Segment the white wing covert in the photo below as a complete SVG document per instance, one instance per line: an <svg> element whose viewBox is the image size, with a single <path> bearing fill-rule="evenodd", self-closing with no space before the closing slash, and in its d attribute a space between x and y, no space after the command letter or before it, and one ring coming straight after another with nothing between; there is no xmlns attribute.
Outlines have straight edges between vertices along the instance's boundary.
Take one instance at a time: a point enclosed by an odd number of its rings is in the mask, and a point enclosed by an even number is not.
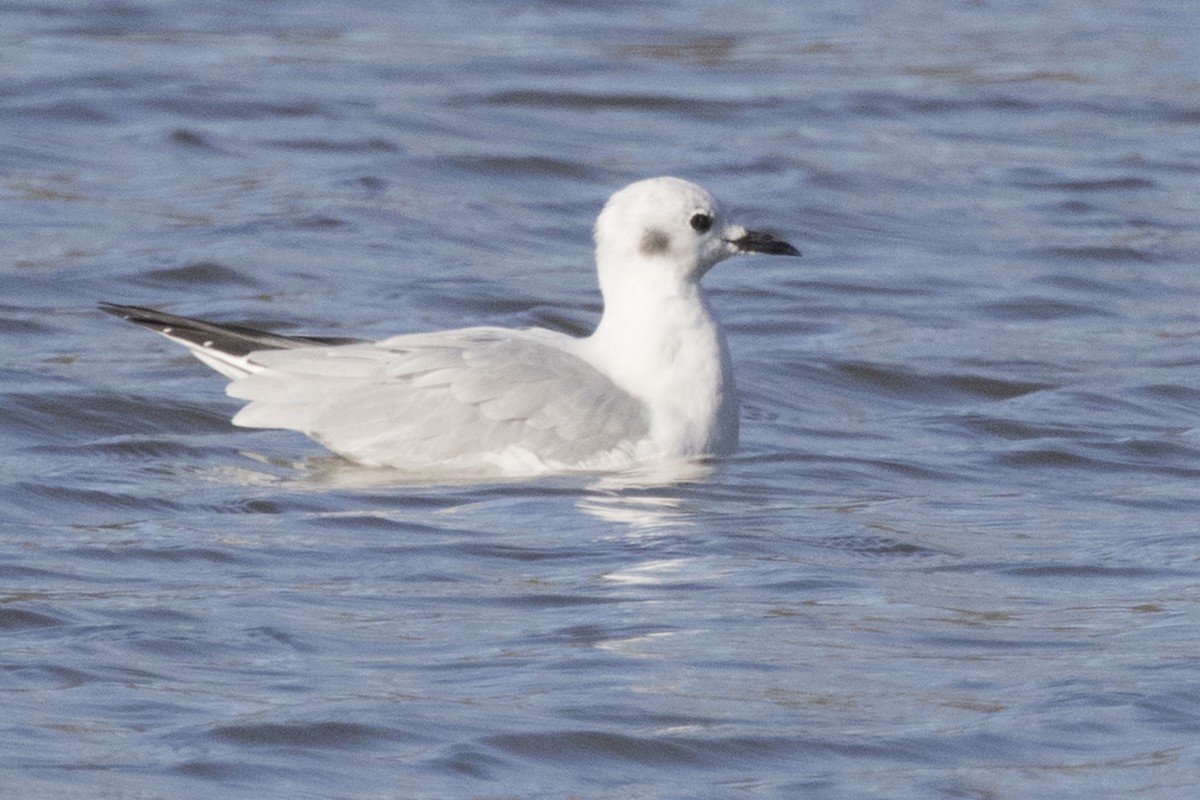
<svg viewBox="0 0 1200 800"><path fill-rule="evenodd" d="M486 465L519 459L551 467L574 466L605 468L633 458L635 445L647 435L650 423L643 403L615 386L609 378L569 351L571 337L540 330L518 331L495 328L473 328L454 331L400 336L374 343L257 351L248 358L260 371L230 383L228 394L251 402L234 417L235 425L301 430L335 452L368 464L415 468L436 464Z"/></svg>

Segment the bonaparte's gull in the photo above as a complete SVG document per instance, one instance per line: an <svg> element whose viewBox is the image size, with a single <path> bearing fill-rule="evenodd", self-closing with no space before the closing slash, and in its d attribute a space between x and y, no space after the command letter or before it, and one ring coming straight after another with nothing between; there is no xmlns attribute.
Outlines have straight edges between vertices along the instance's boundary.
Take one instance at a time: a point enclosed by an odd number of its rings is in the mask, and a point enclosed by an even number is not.
<svg viewBox="0 0 1200 800"><path fill-rule="evenodd" d="M798 256L800 251L773 236L728 223L718 202L703 188L671 176L635 182L612 195L595 224L596 261L604 308L597 330L583 339L544 329L471 328L396 336L376 342L282 335L173 315L142 307L102 304L101 309L147 327L188 348L201 361L231 379L227 394L250 402L232 418L236 426L300 430L334 452L358 463L440 475L524 475L573 470L601 471L731 452L738 441L738 408L726 340L700 287L700 279L717 263L740 252Z"/></svg>

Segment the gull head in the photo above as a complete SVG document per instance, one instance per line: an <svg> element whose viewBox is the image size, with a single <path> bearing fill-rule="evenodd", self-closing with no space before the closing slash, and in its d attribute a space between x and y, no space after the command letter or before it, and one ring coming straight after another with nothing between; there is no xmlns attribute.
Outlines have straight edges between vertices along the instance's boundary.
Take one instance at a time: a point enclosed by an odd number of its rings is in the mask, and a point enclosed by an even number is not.
<svg viewBox="0 0 1200 800"><path fill-rule="evenodd" d="M789 244L768 234L729 223L718 201L702 187L675 177L660 177L634 182L612 195L599 217L595 229L597 261L603 283L606 272L647 271L685 283L695 283L719 261L741 253L799 256L800 252Z"/></svg>

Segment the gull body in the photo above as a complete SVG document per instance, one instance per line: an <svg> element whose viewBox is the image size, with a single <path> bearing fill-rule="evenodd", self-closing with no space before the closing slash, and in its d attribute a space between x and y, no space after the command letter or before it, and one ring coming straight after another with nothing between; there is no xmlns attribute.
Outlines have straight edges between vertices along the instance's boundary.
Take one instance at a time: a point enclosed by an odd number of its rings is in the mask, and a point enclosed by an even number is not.
<svg viewBox="0 0 1200 800"><path fill-rule="evenodd" d="M173 315L141 307L103 304L102 309L150 328L189 349L193 355L231 380L227 394L249 402L232 420L239 426L300 430L342 457L364 464L439 476L524 475L573 470L603 471L732 452L738 439L738 406L732 368L724 336L699 281L717 263L739 253L800 255L795 248L769 235L728 223L718 202L705 189L677 178L663 177L633 183L611 196L595 224L596 266L605 310L594 333L582 339L543 329L470 328L398 336L376 342L280 335Z"/></svg>

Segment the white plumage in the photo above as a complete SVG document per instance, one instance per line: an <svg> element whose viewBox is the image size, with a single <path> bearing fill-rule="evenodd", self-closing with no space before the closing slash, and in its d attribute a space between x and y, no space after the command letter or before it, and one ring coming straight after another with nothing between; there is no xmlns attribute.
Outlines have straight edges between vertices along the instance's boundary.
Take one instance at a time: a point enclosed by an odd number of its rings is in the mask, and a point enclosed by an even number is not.
<svg viewBox="0 0 1200 800"><path fill-rule="evenodd" d="M712 265L739 252L800 255L794 248L768 235L727 224L716 201L700 187L675 178L658 178L635 183L613 195L595 225L597 266L604 303L602 320L591 337L577 338L542 329L473 328L399 336L377 342L281 336L172 315L140 307L105 305L104 309L151 328L186 347L201 360L231 379L228 394L249 402L232 420L239 426L301 430L331 450L357 462L445 476L522 475L571 470L616 470L642 463L727 453L737 445L737 407L731 367L722 333L698 284Z"/></svg>

